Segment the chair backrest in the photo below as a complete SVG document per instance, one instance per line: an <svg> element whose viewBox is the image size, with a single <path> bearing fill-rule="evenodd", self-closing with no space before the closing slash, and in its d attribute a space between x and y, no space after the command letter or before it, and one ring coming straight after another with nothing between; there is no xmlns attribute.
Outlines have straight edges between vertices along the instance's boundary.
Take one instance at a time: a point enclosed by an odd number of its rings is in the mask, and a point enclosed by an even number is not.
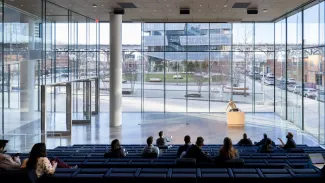
<svg viewBox="0 0 325 183"><path fill-rule="evenodd" d="M141 157L146 158L158 158L158 154L156 153L146 153L141 155L143 156Z"/></svg>
<svg viewBox="0 0 325 183"><path fill-rule="evenodd" d="M220 161L216 161L216 166L218 167L233 168L243 168L244 166L244 160L242 159L230 159L232 160L227 160L223 161L219 160Z"/></svg>
<svg viewBox="0 0 325 183"><path fill-rule="evenodd" d="M180 158L176 159L176 164L179 165L195 165L196 163L196 159L192 158Z"/></svg>
<svg viewBox="0 0 325 183"><path fill-rule="evenodd" d="M292 153L304 153L304 149L298 148L292 148L287 150L289 151L287 152Z"/></svg>

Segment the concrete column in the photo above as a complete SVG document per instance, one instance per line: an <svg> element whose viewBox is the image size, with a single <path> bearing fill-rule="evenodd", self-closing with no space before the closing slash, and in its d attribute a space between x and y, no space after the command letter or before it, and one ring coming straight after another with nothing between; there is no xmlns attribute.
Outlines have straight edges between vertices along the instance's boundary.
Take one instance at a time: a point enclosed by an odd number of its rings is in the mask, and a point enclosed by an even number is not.
<svg viewBox="0 0 325 183"><path fill-rule="evenodd" d="M119 15L111 13L110 16L110 127L114 127L122 125L122 15Z"/></svg>
<svg viewBox="0 0 325 183"><path fill-rule="evenodd" d="M28 20L29 34L28 53L28 57L23 59L25 60L20 62L20 113L20 117L21 121L31 120L34 119L35 109L35 76L35 60L31 59L34 57L32 54L35 49L35 39L34 20Z"/></svg>

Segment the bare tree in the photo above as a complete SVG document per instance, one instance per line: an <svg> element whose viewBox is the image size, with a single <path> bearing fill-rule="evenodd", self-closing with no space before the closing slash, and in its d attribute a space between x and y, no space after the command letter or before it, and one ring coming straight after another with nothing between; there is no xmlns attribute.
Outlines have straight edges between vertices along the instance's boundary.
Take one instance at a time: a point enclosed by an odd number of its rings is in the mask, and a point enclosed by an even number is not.
<svg viewBox="0 0 325 183"><path fill-rule="evenodd" d="M245 24L242 24L243 30L243 36L239 44L243 44L241 46L237 48L238 51L242 51L244 54L244 64L245 62L244 69L244 73L243 71L244 77L244 89L245 87L244 93L244 97L246 97L247 79L247 75L248 65L250 65L251 64L250 59L251 52L250 52L252 47L250 42L252 35L253 29L249 27ZM254 75L255 77L255 72Z"/></svg>
<svg viewBox="0 0 325 183"><path fill-rule="evenodd" d="M195 72L193 76L194 76L196 83L198 87L198 93L202 94L201 93L201 91L203 83L207 81L209 79L206 77L205 76L207 72L208 66L208 61L203 61L205 62L200 63L197 61L195 61L194 66Z"/></svg>
<svg viewBox="0 0 325 183"><path fill-rule="evenodd" d="M132 92L134 92L135 81L137 80L138 70L138 65L136 61L133 60L135 59L128 59L124 61L123 62L122 67L122 71L124 78L124 80L128 81L130 83Z"/></svg>

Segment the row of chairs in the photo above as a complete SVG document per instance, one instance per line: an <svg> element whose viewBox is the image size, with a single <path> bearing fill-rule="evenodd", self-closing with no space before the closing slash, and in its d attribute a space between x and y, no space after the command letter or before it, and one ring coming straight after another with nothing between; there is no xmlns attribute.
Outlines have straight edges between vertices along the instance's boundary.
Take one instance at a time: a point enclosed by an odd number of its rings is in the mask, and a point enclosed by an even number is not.
<svg viewBox="0 0 325 183"><path fill-rule="evenodd" d="M149 182L162 183L178 183L182 182L191 183L205 183L222 181L233 182L269 182L282 181L285 179L286 182L303 182L310 181L314 183L323 181L320 174L319 170L315 169L275 169L253 168L246 169L230 168L79 168L77 169L58 169L54 175L41 178L39 182L54 183L60 182L61 183L104 183L118 181L116 182L141 183ZM21 183L24 176L18 176L18 171L12 172L0 172L1 182L6 183L19 182Z"/></svg>

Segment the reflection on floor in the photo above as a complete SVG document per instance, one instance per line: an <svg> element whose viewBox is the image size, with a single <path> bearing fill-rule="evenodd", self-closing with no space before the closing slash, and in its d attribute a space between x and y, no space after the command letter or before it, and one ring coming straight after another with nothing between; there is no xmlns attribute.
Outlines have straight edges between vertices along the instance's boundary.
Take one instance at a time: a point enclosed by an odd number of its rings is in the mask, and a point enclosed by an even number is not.
<svg viewBox="0 0 325 183"><path fill-rule="evenodd" d="M196 137L201 136L205 139L205 144L220 144L226 136L231 137L234 143L237 143L241 138L244 131L254 141L260 140L265 132L277 143L281 143L276 139L280 137L285 141L286 132L291 131L295 135L294 140L299 144L318 145L314 138L302 132L292 123L282 120L278 116L273 113L246 113L246 123L244 127L228 127L226 123L226 113L141 113L123 113L123 124L121 127L109 128L109 116L106 112L93 117L91 124L73 125L72 133L72 137L47 137L47 148L53 148L60 145L83 144L89 143L94 144L109 144L115 137L125 144L145 144L148 136L157 137L160 130L164 131L166 136L173 136L173 143L178 144L182 144L184 135L190 135L194 144ZM41 141L40 135L36 135L40 133L40 121L27 124L11 132L17 134L23 135L8 136L4 137L11 140L7 147L12 151L29 151L33 144ZM65 124L64 113L56 114L56 120L52 119L48 125L48 130L61 130L65 128Z"/></svg>

